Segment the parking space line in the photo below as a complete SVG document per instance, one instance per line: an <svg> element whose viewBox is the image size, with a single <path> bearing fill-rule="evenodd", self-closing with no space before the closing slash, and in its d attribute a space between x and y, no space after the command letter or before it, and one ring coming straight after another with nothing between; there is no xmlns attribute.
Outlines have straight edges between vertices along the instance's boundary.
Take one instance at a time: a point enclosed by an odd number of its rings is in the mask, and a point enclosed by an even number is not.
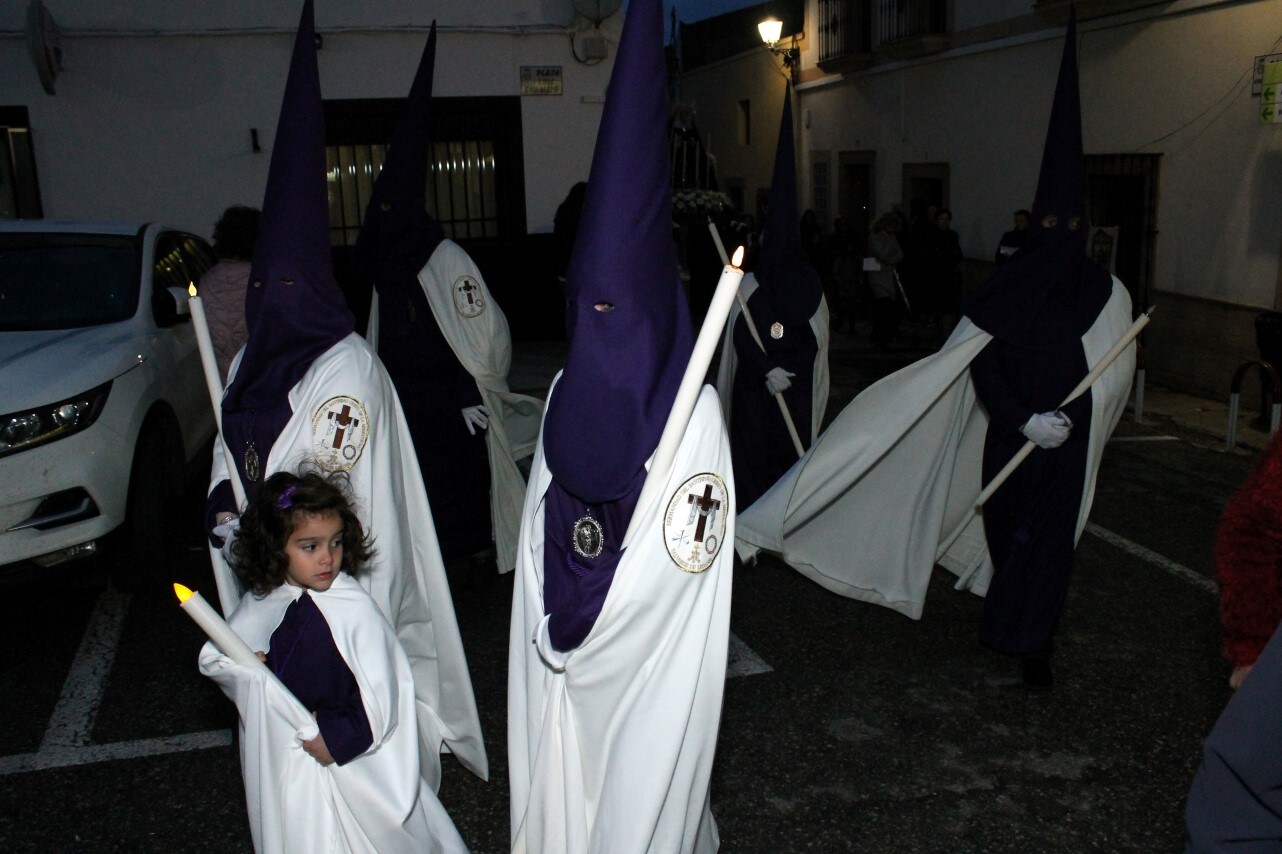
<svg viewBox="0 0 1282 854"><path fill-rule="evenodd" d="M726 673L727 679L758 674L772 671L774 669L762 659L743 641L732 632L729 635L728 663Z"/></svg>
<svg viewBox="0 0 1282 854"><path fill-rule="evenodd" d="M51 716L40 749L42 753L49 749L81 746L89 743L94 722L112 665L131 597L108 588L98 599L79 648L67 675L62 692Z"/></svg>
<svg viewBox="0 0 1282 854"><path fill-rule="evenodd" d="M230 728L188 734L95 745L41 747L39 752L0 757L0 776L19 773L90 764L101 762L145 757L197 750L231 746L232 734Z"/></svg>
<svg viewBox="0 0 1282 854"><path fill-rule="evenodd" d="M1194 571L1128 539L1089 521L1085 527L1085 531L1137 557L1161 568L1181 579L1213 595L1217 592L1217 586L1214 580Z"/></svg>
<svg viewBox="0 0 1282 854"><path fill-rule="evenodd" d="M130 596L109 589L100 596L72 664L38 752L0 757L0 776L35 771L230 746L232 742L232 730L226 729L95 745L90 740L93 725L105 688L128 609ZM774 671L771 667L736 635L730 632L726 679Z"/></svg>
<svg viewBox="0 0 1282 854"><path fill-rule="evenodd" d="M35 752L0 757L0 776L18 773L228 746L232 743L232 730L226 729L102 744L91 743L92 730L114 660L131 597L109 588L99 596L49 721L39 749Z"/></svg>

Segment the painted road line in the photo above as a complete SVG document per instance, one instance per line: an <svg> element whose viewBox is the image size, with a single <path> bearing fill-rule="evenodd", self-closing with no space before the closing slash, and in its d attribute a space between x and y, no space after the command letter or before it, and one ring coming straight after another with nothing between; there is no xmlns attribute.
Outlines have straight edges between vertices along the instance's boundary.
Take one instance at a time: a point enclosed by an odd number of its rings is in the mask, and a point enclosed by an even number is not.
<svg viewBox="0 0 1282 854"><path fill-rule="evenodd" d="M726 675L726 679L753 675L770 672L774 669L764 661L744 642L731 631L729 638L728 661Z"/></svg>
<svg viewBox="0 0 1282 854"><path fill-rule="evenodd" d="M1213 579L1196 572L1124 537L1088 521L1085 531L1143 560L1161 568L1181 579L1213 595L1217 592L1217 587Z"/></svg>
<svg viewBox="0 0 1282 854"><path fill-rule="evenodd" d="M172 736L95 745L42 747L39 752L0 757L0 776L20 773L91 764L108 761L141 758L204 749L229 747L232 743L231 729L224 729Z"/></svg>
<svg viewBox="0 0 1282 854"><path fill-rule="evenodd" d="M129 595L109 589L100 595L64 684L62 693L54 708L39 751L88 745L96 715L114 659L130 599Z"/></svg>

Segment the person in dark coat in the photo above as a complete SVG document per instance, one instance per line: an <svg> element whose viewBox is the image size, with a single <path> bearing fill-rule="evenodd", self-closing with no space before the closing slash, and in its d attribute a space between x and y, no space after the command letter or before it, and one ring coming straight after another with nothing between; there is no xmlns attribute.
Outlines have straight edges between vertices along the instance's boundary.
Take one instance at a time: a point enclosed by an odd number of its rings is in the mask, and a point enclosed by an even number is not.
<svg viewBox="0 0 1282 854"><path fill-rule="evenodd" d="M1050 688L1052 640L1065 603L1071 571L1088 454L1092 401L1089 391L1061 409L1060 403L1089 371L1081 337L1095 322L1113 291L1110 274L1087 257L1080 108L1075 47L1075 13L1071 15L1033 209L1034 226L1024 250L997 270L965 311L970 320L994 338L973 362L971 370L978 398L991 416L984 447L983 480L987 484L1029 439L1039 446L983 507L984 528L995 571L983 608L980 637L985 646L1023 659L1023 679L1030 688Z"/></svg>
<svg viewBox="0 0 1282 854"><path fill-rule="evenodd" d="M995 262L1001 264L1026 244L1030 226L1031 212L1025 209L1021 209L1014 212L1013 217L1013 229L1003 234L995 254Z"/></svg>

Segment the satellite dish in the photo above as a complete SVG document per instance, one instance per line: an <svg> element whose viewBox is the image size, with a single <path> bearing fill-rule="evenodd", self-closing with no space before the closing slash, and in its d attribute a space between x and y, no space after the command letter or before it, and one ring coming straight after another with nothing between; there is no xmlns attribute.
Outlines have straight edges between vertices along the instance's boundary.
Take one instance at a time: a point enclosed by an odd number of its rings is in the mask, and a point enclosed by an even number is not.
<svg viewBox="0 0 1282 854"><path fill-rule="evenodd" d="M571 0L572 5L578 14L591 20L594 26L598 27L602 21L618 12L622 4L622 0Z"/></svg>

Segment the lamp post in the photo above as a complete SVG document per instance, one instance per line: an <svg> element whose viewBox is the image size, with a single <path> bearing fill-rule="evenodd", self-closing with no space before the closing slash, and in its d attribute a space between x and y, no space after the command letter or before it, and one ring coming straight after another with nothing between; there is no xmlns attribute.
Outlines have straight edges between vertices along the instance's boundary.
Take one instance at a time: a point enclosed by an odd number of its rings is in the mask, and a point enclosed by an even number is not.
<svg viewBox="0 0 1282 854"><path fill-rule="evenodd" d="M786 47L779 46L783 24L779 19L772 17L762 21L758 25L759 34L770 52L782 59L783 67L787 70L789 78L794 86L799 82L800 66L800 57L795 34L790 37L790 44Z"/></svg>

